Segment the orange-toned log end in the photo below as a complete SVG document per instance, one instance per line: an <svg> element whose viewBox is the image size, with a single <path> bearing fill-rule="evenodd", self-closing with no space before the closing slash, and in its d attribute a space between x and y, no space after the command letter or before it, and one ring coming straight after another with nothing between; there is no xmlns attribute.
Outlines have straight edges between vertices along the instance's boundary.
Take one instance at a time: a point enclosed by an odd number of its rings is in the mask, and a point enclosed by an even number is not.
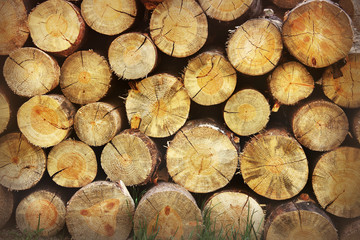
<svg viewBox="0 0 360 240"><path fill-rule="evenodd" d="M141 0L142 4L143 3L147 10L154 10L158 4L159 4L165 0Z"/></svg>

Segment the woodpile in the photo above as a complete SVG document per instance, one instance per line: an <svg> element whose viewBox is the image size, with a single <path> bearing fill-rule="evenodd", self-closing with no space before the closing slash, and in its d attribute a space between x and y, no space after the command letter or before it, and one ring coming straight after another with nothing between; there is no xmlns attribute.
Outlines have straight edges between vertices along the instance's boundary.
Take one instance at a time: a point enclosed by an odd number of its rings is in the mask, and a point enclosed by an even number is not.
<svg viewBox="0 0 360 240"><path fill-rule="evenodd" d="M360 233L360 44L359 3L355 0L282 0L100 0L7 0L0 3L0 110L0 229L0 239L14 239L5 231L17 229L24 234L35 233L45 238L62 236L67 239L199 239L357 239Z"/></svg>

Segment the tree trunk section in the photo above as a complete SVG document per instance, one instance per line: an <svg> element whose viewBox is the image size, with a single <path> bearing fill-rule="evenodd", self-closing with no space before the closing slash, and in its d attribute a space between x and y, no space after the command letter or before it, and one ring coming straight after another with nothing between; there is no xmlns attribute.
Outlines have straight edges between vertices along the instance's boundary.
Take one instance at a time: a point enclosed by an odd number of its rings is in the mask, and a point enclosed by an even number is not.
<svg viewBox="0 0 360 240"><path fill-rule="evenodd" d="M201 105L209 106L219 104L223 102L231 96L235 89L237 81L236 72L235 70L225 57L221 54L215 51L209 51L201 54L190 60L184 72L184 85L188 92L188 93L192 100Z"/></svg>
<svg viewBox="0 0 360 240"><path fill-rule="evenodd" d="M360 18L359 14L360 10L360 2L356 0L340 0L339 3L340 7L344 9L349 16L351 17L354 28L359 32L360 30Z"/></svg>
<svg viewBox="0 0 360 240"><path fill-rule="evenodd" d="M73 123L73 118L75 114L75 108L64 96L52 94L53 95L38 95L33 97L22 105L19 109L17 115L17 121L20 130L28 140L31 143L37 146L44 147L44 148L56 145L66 138L70 133Z"/></svg>
<svg viewBox="0 0 360 240"><path fill-rule="evenodd" d="M30 97L37 95L45 94L59 85L60 68L56 60L44 52L39 49L30 47L21 48L11 52L4 65L3 72L7 84L12 91L19 96Z"/></svg>
<svg viewBox="0 0 360 240"><path fill-rule="evenodd" d="M298 141L304 146L314 151L329 151L339 146L344 141L347 134L349 126L347 117L344 111L336 105L330 102L323 100L313 100L298 108L293 117L291 124L293 132Z"/></svg>
<svg viewBox="0 0 360 240"><path fill-rule="evenodd" d="M232 131L241 136L246 136L254 134L260 131L265 128L269 120L270 112L270 106L268 102L264 96L259 91L252 89L243 89L234 94L230 98L226 103L223 114L225 123Z"/></svg>
<svg viewBox="0 0 360 240"><path fill-rule="evenodd" d="M360 153L360 149L352 147L339 147L332 151L323 154L316 165L312 177L312 185L317 199L321 206L328 212L337 216L345 218L352 218L360 216L360 161L359 157Z"/></svg>
<svg viewBox="0 0 360 240"><path fill-rule="evenodd" d="M250 19L244 23L232 33L228 41L226 49L229 60L234 67L240 72L247 75L256 76L265 74L272 70L277 64L281 56L283 47L280 30L277 23L269 19L260 18L258 19Z"/></svg>
<svg viewBox="0 0 360 240"><path fill-rule="evenodd" d="M210 222L213 223L212 228L213 231L224 239L232 239L233 235L240 236L245 235L245 232L250 231L250 239L262 239L264 225L265 215L258 202L253 198L246 194L239 191L222 191L212 195L207 201L204 206L203 215L205 215L204 219L206 219L206 214L208 214Z"/></svg>
<svg viewBox="0 0 360 240"><path fill-rule="evenodd" d="M351 124L351 128L352 132L354 135L354 136L358 142L359 144L360 142L360 109L356 111L352 120Z"/></svg>
<svg viewBox="0 0 360 240"><path fill-rule="evenodd" d="M309 199L307 200L295 200L281 204L270 213L265 223L265 229L264 233L265 239L270 240L300 239L308 239L321 240L325 239L332 240L337 240L338 236L337 231L329 216L315 204L316 203Z"/></svg>
<svg viewBox="0 0 360 240"><path fill-rule="evenodd" d="M120 106L116 106L114 103L98 102L90 103L80 108L75 115L74 126L76 133L80 140L91 146L100 146L104 145L110 141L120 130L123 124L120 108Z"/></svg>
<svg viewBox="0 0 360 240"><path fill-rule="evenodd" d="M28 17L27 10L24 4L23 0L5 0L0 5L0 16L2 16L0 19L0 26L2 26L0 42L0 55L7 55L16 49L21 48L25 43L28 38L29 34L29 30L27 24L27 19Z"/></svg>
<svg viewBox="0 0 360 240"><path fill-rule="evenodd" d="M29 15L28 20L30 35L35 45L39 48L47 52L50 52L60 56L68 56L77 50L81 45L84 39L86 24L82 18L78 8L70 2L62 0L48 0L36 6Z"/></svg>
<svg viewBox="0 0 360 240"><path fill-rule="evenodd" d="M327 0L316 1L312 0L299 5L290 11L285 17L282 33L284 44L292 55L302 63L311 67L320 68L328 66L347 56L351 48L353 41L353 32L350 21L350 17L339 7Z"/></svg>
<svg viewBox="0 0 360 240"><path fill-rule="evenodd" d="M91 50L86 51L79 51L66 58L61 68L60 85L61 90L65 96L72 102L78 104L85 104L95 102L99 100L106 95L107 92L110 87L111 77L111 69L106 59Z"/></svg>
<svg viewBox="0 0 360 240"><path fill-rule="evenodd" d="M237 146L233 143L231 133L209 119L199 120L190 121L181 129L176 134L168 146L166 155L167 169L174 182L184 187L191 192L200 193L206 193L214 191L225 186L233 177L237 168L239 159Z"/></svg>
<svg viewBox="0 0 360 240"><path fill-rule="evenodd" d="M246 143L240 158L241 172L245 182L251 189L260 195L273 200L281 200L288 199L295 196L304 188L308 178L308 162L304 151L299 143L284 130L273 129L258 134Z"/></svg>
<svg viewBox="0 0 360 240"><path fill-rule="evenodd" d="M346 227L341 228L339 232L340 240L358 240L358 239L360 235L360 218L356 218L355 220L345 226Z"/></svg>
<svg viewBox="0 0 360 240"><path fill-rule="evenodd" d="M94 30L102 34L109 35L116 35L121 33L131 27L135 20L137 13L137 8L135 0L103 0L99 1L93 0L83 0L81 4L81 13L84 19L89 26Z"/></svg>
<svg viewBox="0 0 360 240"><path fill-rule="evenodd" d="M72 140L66 140L53 147L49 153L47 163L47 170L50 176L55 183L62 187L75 188L82 187L92 182L96 176L97 172L97 163L96 156L92 148L86 144L80 141Z"/></svg>
<svg viewBox="0 0 360 240"><path fill-rule="evenodd" d="M156 7L151 16L150 23L150 34L155 44L161 51L168 55L179 58L189 56L197 52L206 42L208 35L208 25L206 15L196 1L190 0L169 0L161 3Z"/></svg>
<svg viewBox="0 0 360 240"><path fill-rule="evenodd" d="M154 69L157 63L158 54L157 53L157 49L150 37L145 34L133 32L133 33L122 34L113 41L110 46L108 51L109 61L112 69L119 78L131 80L135 79L144 78Z"/></svg>
<svg viewBox="0 0 360 240"><path fill-rule="evenodd" d="M46 166L46 155L42 149L33 145L20 133L10 133L0 138L0 184L11 190L23 190L31 188L39 182L45 172Z"/></svg>
<svg viewBox="0 0 360 240"><path fill-rule="evenodd" d="M115 136L104 148L101 155L101 165L108 177L112 181L117 181L122 180L126 186L141 185L148 183L156 172L161 160L160 152L154 142L147 136L138 130L128 129Z"/></svg>
<svg viewBox="0 0 360 240"><path fill-rule="evenodd" d="M9 220L12 214L14 205L14 200L13 193L4 187L0 185L0 229L4 227Z"/></svg>
<svg viewBox="0 0 360 240"><path fill-rule="evenodd" d="M135 208L134 202L125 186L122 182L116 183L104 181L96 181L82 188L75 193L67 204L66 221L67 228L74 239L108 239L125 240L131 231L133 216Z"/></svg>
<svg viewBox="0 0 360 240"><path fill-rule="evenodd" d="M131 125L138 119L140 123L138 127L142 132L149 136L158 138L171 136L184 125L188 117L190 106L190 99L182 83L174 76L167 74L158 74L142 80L136 84L135 89L131 89L126 100L126 113ZM132 126L133 127L137 128L137 126Z"/></svg>
<svg viewBox="0 0 360 240"><path fill-rule="evenodd" d="M304 1L302 0L272 0L273 3L277 6L281 8L290 9L296 7L296 5Z"/></svg>
<svg viewBox="0 0 360 240"><path fill-rule="evenodd" d="M11 115L10 101L9 100L6 93L1 88L0 90L0 134L3 133L6 129L9 123Z"/></svg>
<svg viewBox="0 0 360 240"><path fill-rule="evenodd" d="M195 200L191 194L185 189L175 184L162 182L148 191L141 199L135 212L134 219L134 234L141 239L146 233L148 236L156 234L156 239L197 239L198 230L201 230L202 222L202 217L200 209L198 208Z"/></svg>
<svg viewBox="0 0 360 240"><path fill-rule="evenodd" d="M269 75L268 80L269 89L274 99L280 104L289 105L293 105L306 98L313 92L314 88L314 81L311 75L303 65L294 61L290 61L292 62L287 62L275 68L275 70Z"/></svg>

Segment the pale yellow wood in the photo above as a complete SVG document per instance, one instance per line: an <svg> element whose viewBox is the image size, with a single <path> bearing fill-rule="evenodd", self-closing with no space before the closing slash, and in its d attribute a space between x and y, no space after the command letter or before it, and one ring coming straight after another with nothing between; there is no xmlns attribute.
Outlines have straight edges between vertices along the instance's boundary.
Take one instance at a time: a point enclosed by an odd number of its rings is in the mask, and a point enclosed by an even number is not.
<svg viewBox="0 0 360 240"><path fill-rule="evenodd" d="M235 70L225 57L221 54L214 51L209 51L200 54L194 58L190 60L184 71L184 85L188 93L192 100L201 105L209 106L210 105L215 105L224 102L234 92L237 81L236 72Z"/></svg>
<svg viewBox="0 0 360 240"><path fill-rule="evenodd" d="M134 23L137 12L136 0L83 0L81 4L81 13L84 19L89 26L94 30L102 34L109 35L116 35L128 29Z"/></svg>
<svg viewBox="0 0 360 240"><path fill-rule="evenodd" d="M150 35L154 42L160 50L168 55L175 57L186 57L191 55L198 51L206 42L208 35L208 25L206 15L195 0L168 0L158 4L151 16L150 23Z"/></svg>
<svg viewBox="0 0 360 240"><path fill-rule="evenodd" d="M0 184L11 190L23 190L31 188L39 182L45 172L46 166L46 155L42 149L31 144L28 141L21 133L10 133L0 137Z"/></svg>
<svg viewBox="0 0 360 240"><path fill-rule="evenodd" d="M10 53L8 58L7 58L3 67L3 72L6 82L9 87L15 94L26 97L31 97L37 95L45 94L55 88L59 84L60 68L56 60L49 55L39 49L30 47L24 47L16 50Z"/></svg>
<svg viewBox="0 0 360 240"><path fill-rule="evenodd" d="M236 19L245 14L253 3L257 1L258 0L239 0L241 1L235 0L199 0L199 2L202 8L207 15L212 18L222 21L231 21Z"/></svg>
<svg viewBox="0 0 360 240"><path fill-rule="evenodd" d="M4 187L0 185L0 229L4 227L6 225L10 218L13 212L14 202L14 200L13 193Z"/></svg>
<svg viewBox="0 0 360 240"><path fill-rule="evenodd" d="M54 182L60 186L71 188L75 188L82 187L92 182L96 176L97 172L97 161L95 153L91 147L84 143L80 141L72 140L65 140L58 144L52 148L48 155L47 166L47 170L50 176Z"/></svg>
<svg viewBox="0 0 360 240"><path fill-rule="evenodd" d="M6 129L9 123L11 115L10 103L3 89L0 89L0 133L4 132Z"/></svg>

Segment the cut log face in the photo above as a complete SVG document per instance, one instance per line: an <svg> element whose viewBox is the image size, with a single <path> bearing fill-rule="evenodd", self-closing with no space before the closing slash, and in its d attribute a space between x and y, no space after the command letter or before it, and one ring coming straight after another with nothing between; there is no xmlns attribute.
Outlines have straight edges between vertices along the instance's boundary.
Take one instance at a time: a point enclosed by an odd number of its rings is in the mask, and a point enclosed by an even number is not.
<svg viewBox="0 0 360 240"><path fill-rule="evenodd" d="M35 231L39 229L43 229L40 234L41 236L48 237L56 235L63 227L65 223L65 203L59 196L54 193L45 190L41 190L32 193L26 197L21 201L17 207L16 212L16 219L17 227L22 231Z"/></svg>
<svg viewBox="0 0 360 240"><path fill-rule="evenodd" d="M196 120L187 123L175 136L168 146L166 157L168 171L174 182L184 187L191 192L200 193L205 193L214 191L226 185L231 180L235 173L238 163L238 154L237 149L229 137L231 134L217 125L214 121Z"/></svg>
<svg viewBox="0 0 360 240"><path fill-rule="evenodd" d="M360 219L358 218L349 223L339 231L340 240L358 240L358 239L360 235Z"/></svg>
<svg viewBox="0 0 360 240"><path fill-rule="evenodd" d="M332 151L328 152L321 156L315 167L312 177L312 183L315 195L321 206L328 212L340 217L348 218L352 218L360 216L360 161L359 157L360 153L360 149L351 147L339 147Z"/></svg>
<svg viewBox="0 0 360 240"><path fill-rule="evenodd" d="M259 91L251 89L244 89L234 94L227 102L224 109L224 119L227 126L233 131L237 134L241 136L247 136L258 132L265 128L269 120L270 112L270 106L268 102L265 98Z"/></svg>
<svg viewBox="0 0 360 240"><path fill-rule="evenodd" d="M213 194L205 205L203 214L209 214L210 222L214 223L212 227L216 234L216 236L220 235L225 239L231 239L235 232L237 236L245 235L243 234L250 229L250 239L262 239L265 217L264 213L258 202L248 195L247 194L235 191L225 191Z"/></svg>
<svg viewBox="0 0 360 240"><path fill-rule="evenodd" d="M157 62L157 49L153 42L146 34L138 33L133 32L121 35L114 40L111 44L108 51L110 65L113 70L118 77L125 79L137 79L146 77L155 67Z"/></svg>
<svg viewBox="0 0 360 240"><path fill-rule="evenodd" d="M5 131L9 123L11 115L10 103L7 97L4 92L5 91L0 90L0 134Z"/></svg>
<svg viewBox="0 0 360 240"><path fill-rule="evenodd" d="M5 1L2 1L0 8L0 16L2 16L0 19L1 32L0 45L0 55L7 55L14 50L22 47L25 43L28 38L29 34L29 30L27 24L27 11L24 4L23 0L9 0Z"/></svg>
<svg viewBox="0 0 360 240"><path fill-rule="evenodd" d="M190 98L184 88L183 84L174 76L167 74L158 74L142 80L136 84L136 89L129 90L129 94L126 100L126 112L130 123L138 119L140 120L139 130L149 136L158 138L171 136L173 134L184 125L188 117L190 106Z"/></svg>
<svg viewBox="0 0 360 240"><path fill-rule="evenodd" d="M85 33L85 23L76 7L70 2L62 0L48 0L36 6L29 15L28 20L31 38L36 46L45 51L55 53L62 56L68 56L79 48L83 40Z"/></svg>
<svg viewBox="0 0 360 240"><path fill-rule="evenodd" d="M28 141L21 133L10 133L0 138L0 184L11 190L24 190L32 187L39 182L43 175L46 167L46 155L42 149L31 144Z"/></svg>
<svg viewBox="0 0 360 240"><path fill-rule="evenodd" d="M311 75L303 65L297 62L293 61L282 64L277 67L268 78L268 83L270 91L273 97L277 100L279 104L289 105L293 105L306 98L313 92L314 88L314 81Z"/></svg>
<svg viewBox="0 0 360 240"><path fill-rule="evenodd" d="M141 199L135 212L134 219L134 233L136 237L139 233L139 229L144 229L145 227L148 236L155 234L157 239L197 239L197 231L201 230L202 222L201 210L198 208L194 198L187 190L175 184L162 182L150 189Z"/></svg>
<svg viewBox="0 0 360 240"><path fill-rule="evenodd" d="M66 187L81 187L92 182L97 174L97 163L96 156L94 152L91 147L80 141L72 140L66 140L53 147L50 152L48 156L47 166L47 170L50 176L54 182L61 186Z"/></svg>
<svg viewBox="0 0 360 240"><path fill-rule="evenodd" d="M308 178L308 162L305 153L300 144L294 138L289 136L285 131L275 130L269 130L265 132L258 134L246 143L240 158L241 172L245 182L251 189L260 195L275 200L282 200L291 198L298 194L304 187Z"/></svg>
<svg viewBox="0 0 360 240"><path fill-rule="evenodd" d="M101 155L101 165L108 177L112 181L117 181L122 180L126 186L138 185L145 184L150 181L160 162L160 153L155 144L149 137L137 130L129 129L130 130L125 130L113 138L104 148Z"/></svg>
<svg viewBox="0 0 360 240"><path fill-rule="evenodd" d="M350 21L350 17L339 7L334 4L330 1L324 0L319 1L308 1L291 10L284 21L282 34L285 45L291 54L304 64L311 67L320 68L328 66L345 57L350 51L353 41L353 33Z"/></svg>
<svg viewBox="0 0 360 240"><path fill-rule="evenodd" d="M87 185L76 192L69 201L67 206L66 221L67 228L74 239L109 239L126 240L132 228L132 223L135 206L134 202L125 186L122 182L118 183L103 181L98 181Z"/></svg>
<svg viewBox="0 0 360 240"><path fill-rule="evenodd" d="M302 145L314 151L328 151L340 146L348 133L349 126L347 117L345 113L341 108L334 104L323 100L313 101L302 106L298 110L294 115L292 122L292 129L295 136Z"/></svg>
<svg viewBox="0 0 360 240"><path fill-rule="evenodd" d="M346 64L341 68L335 65L328 67L323 74L322 79L322 87L325 95L335 103L341 107L350 108L356 108L360 107L360 53L356 53L354 54L349 54L346 58Z"/></svg>
<svg viewBox="0 0 360 240"><path fill-rule="evenodd" d="M110 86L111 76L111 70L109 65L105 58L90 50L88 51L79 51L73 54L66 59L61 68L60 84L61 90L66 97L72 102L78 104L85 104L98 101L105 96Z"/></svg>
<svg viewBox="0 0 360 240"><path fill-rule="evenodd" d="M192 0L167 0L158 5L153 12L150 21L150 34L155 43L160 50L168 55L175 57L186 57L191 55L198 51L206 42L208 35L208 25L206 15L196 1Z"/></svg>
<svg viewBox="0 0 360 240"><path fill-rule="evenodd" d="M314 203L310 201L293 202L284 203L279 206L273 211L269 215L265 223L265 239L269 240L290 239L309 240L307 239L322 240L326 239L331 240L337 240L338 238L337 230L329 217Z"/></svg>
<svg viewBox="0 0 360 240"><path fill-rule="evenodd" d="M103 0L99 1L95 0L83 0L81 4L81 13L84 19L89 26L94 30L102 34L109 35L116 35L128 29L134 23L137 12L136 0Z"/></svg>
<svg viewBox="0 0 360 240"><path fill-rule="evenodd" d="M6 224L9 220L11 216L13 211L14 203L13 193L4 187L0 185L0 229L6 225Z"/></svg>
<svg viewBox="0 0 360 240"><path fill-rule="evenodd" d="M279 7L282 8L290 9L296 7L296 5L304 1L302 0L272 0L273 3Z"/></svg>
<svg viewBox="0 0 360 240"><path fill-rule="evenodd" d="M28 97L44 94L52 90L59 84L60 68L56 60L44 52L36 48L28 47L24 48L21 48L11 52L4 65L3 72L7 84L14 93L21 96Z"/></svg>
<svg viewBox="0 0 360 240"><path fill-rule="evenodd" d="M184 79L184 85L193 101L201 105L205 105L206 106L218 104L223 102L230 97L234 90L237 82L236 71L223 55L214 51L209 51L201 54L190 60L185 70Z"/></svg>
<svg viewBox="0 0 360 240"><path fill-rule="evenodd" d="M262 75L272 70L276 65L280 59L283 47L280 31L277 26L268 19L263 18L261 19L252 19L247 21L238 28L236 30L230 37L226 49L229 60L234 67L240 72L245 74L254 76L258 75Z"/></svg>
<svg viewBox="0 0 360 240"><path fill-rule="evenodd" d="M116 107L115 105L103 102L97 102L95 103L90 103L82 107L76 112L74 122L74 126L76 133L80 140L91 146L101 146L109 142L121 129L122 123L119 107Z"/></svg>

